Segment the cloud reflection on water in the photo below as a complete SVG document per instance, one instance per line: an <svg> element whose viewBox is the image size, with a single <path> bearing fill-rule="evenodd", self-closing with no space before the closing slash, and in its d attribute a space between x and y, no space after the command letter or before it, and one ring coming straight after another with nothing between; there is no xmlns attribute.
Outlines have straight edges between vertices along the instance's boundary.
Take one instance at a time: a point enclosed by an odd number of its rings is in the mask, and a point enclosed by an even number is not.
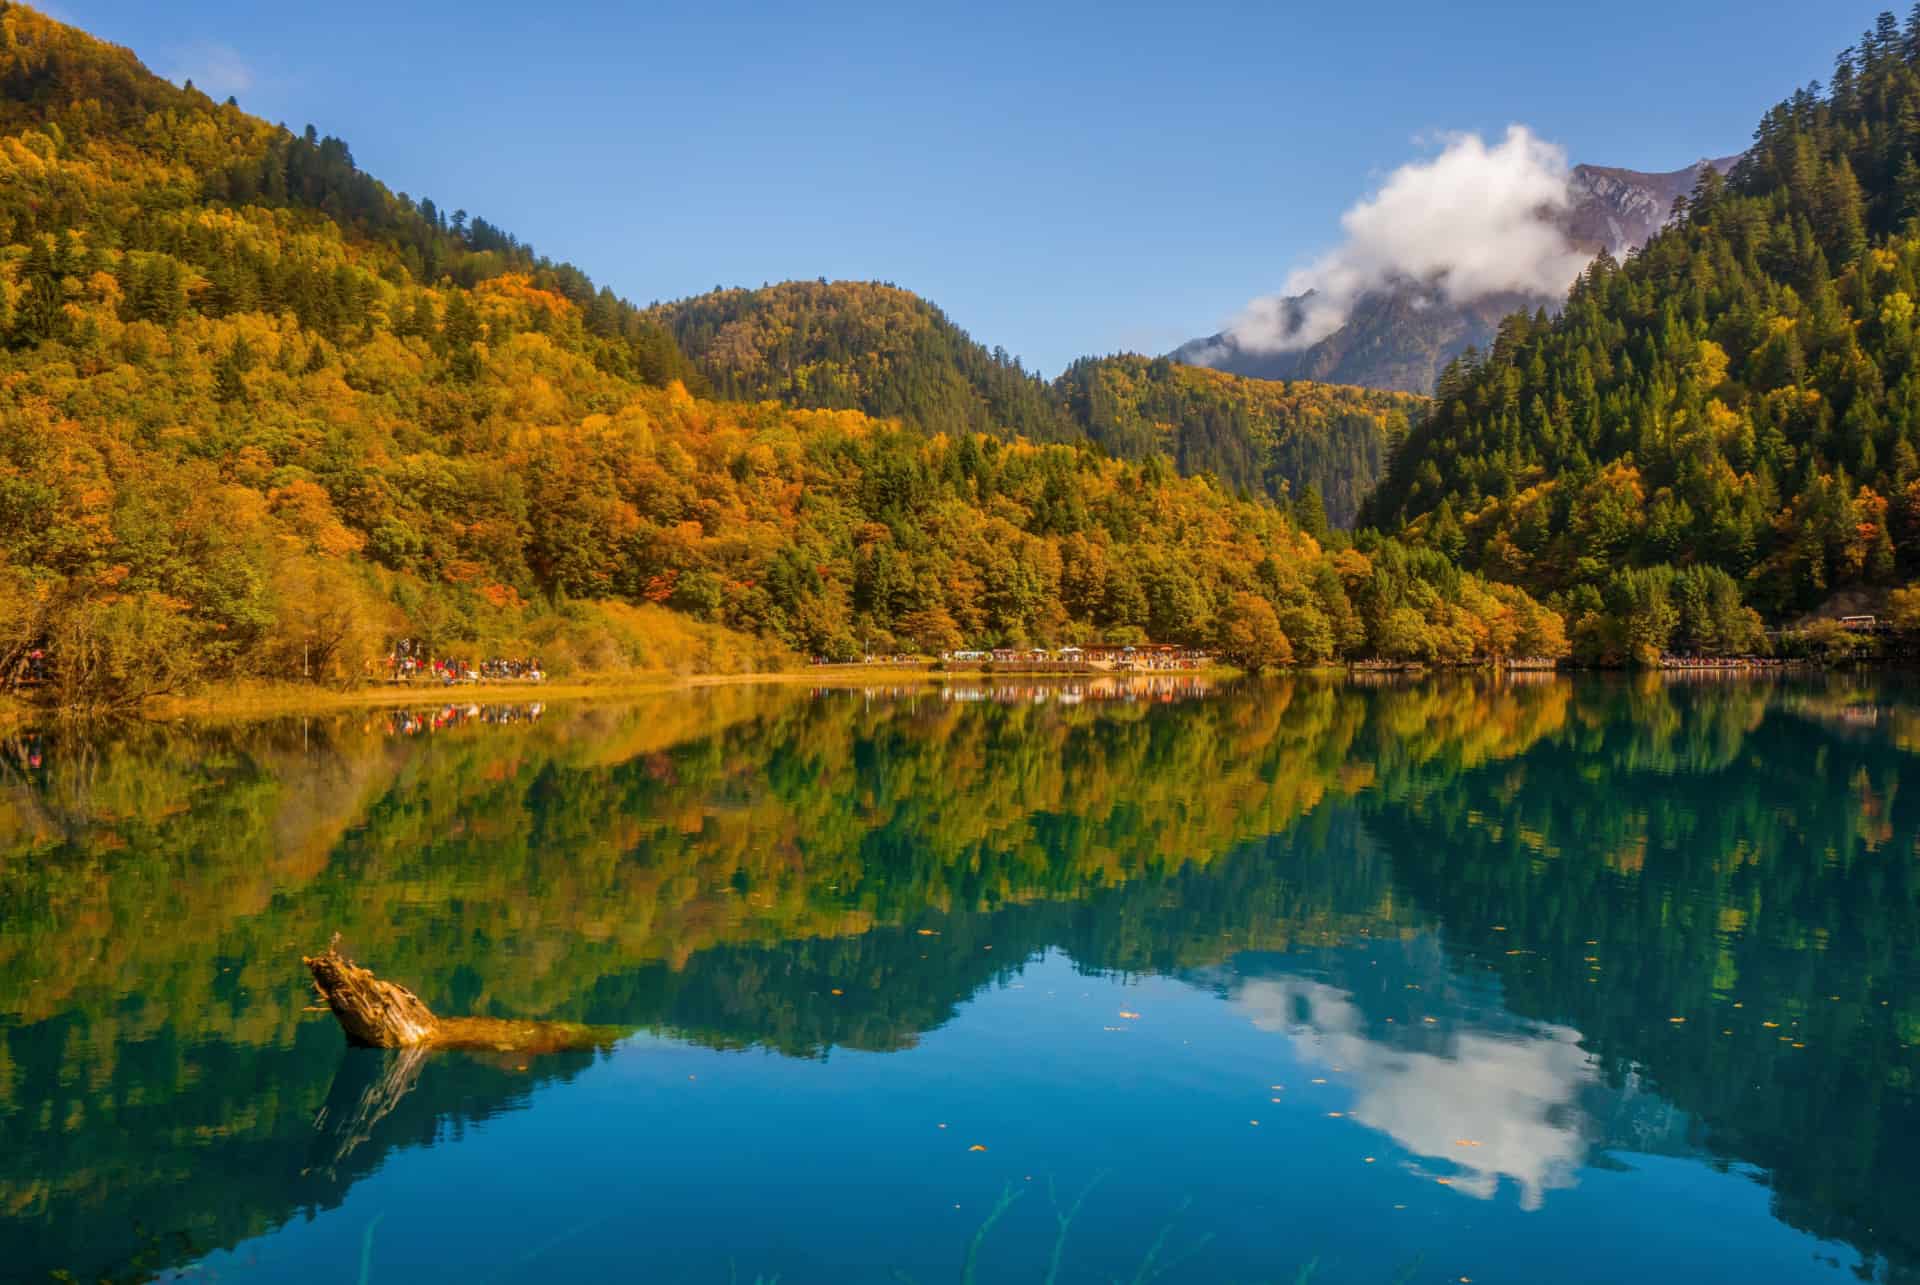
<svg viewBox="0 0 1920 1285"><path fill-rule="evenodd" d="M1522 1209L1539 1209L1548 1191L1573 1187L1587 1155L1589 1134L1580 1096L1598 1081L1597 1071L1573 1028L1537 1024L1501 1031L1452 1021L1431 1036L1408 1028L1403 1044L1386 1039L1346 990L1324 982L1298 977L1251 979L1239 988L1234 1000L1258 1029L1285 1033L1302 1063L1338 1072L1336 1083L1350 1085L1355 1095L1348 1117L1385 1133L1410 1153L1458 1166L1458 1172L1443 1171L1453 1189L1484 1199L1493 1197L1503 1177L1517 1184Z"/></svg>

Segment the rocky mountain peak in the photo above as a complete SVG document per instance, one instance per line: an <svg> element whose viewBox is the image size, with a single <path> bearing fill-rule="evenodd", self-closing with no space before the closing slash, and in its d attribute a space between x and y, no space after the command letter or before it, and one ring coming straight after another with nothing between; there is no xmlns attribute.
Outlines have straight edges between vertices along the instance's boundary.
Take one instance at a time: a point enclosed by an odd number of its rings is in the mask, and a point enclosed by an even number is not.
<svg viewBox="0 0 1920 1285"><path fill-rule="evenodd" d="M1561 299L1510 294L1465 300L1444 298L1429 283L1407 282L1360 297L1342 327L1310 347L1281 351L1245 350L1228 331L1184 344L1171 354L1173 359L1255 378L1314 380L1417 393L1430 393L1441 369L1468 347L1484 347L1491 341L1501 318L1516 309L1557 308ZM1740 156L1703 159L1679 170L1659 173L1584 164L1573 167L1569 184L1571 206L1557 219L1570 245L1594 256L1605 250L1619 258L1645 244L1670 220L1675 200L1690 193L1707 167L1728 174ZM1296 313L1312 292L1283 301L1289 313Z"/></svg>

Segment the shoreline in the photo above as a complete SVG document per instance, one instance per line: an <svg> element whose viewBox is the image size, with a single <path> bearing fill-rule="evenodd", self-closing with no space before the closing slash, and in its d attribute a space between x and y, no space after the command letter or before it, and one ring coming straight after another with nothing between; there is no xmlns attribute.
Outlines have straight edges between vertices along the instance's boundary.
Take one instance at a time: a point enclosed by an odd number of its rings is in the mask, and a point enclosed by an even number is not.
<svg viewBox="0 0 1920 1285"><path fill-rule="evenodd" d="M945 670L926 665L849 665L707 674L649 671L535 683L500 681L450 685L380 683L345 689L250 680L189 695L156 697L126 718L148 721L240 721L461 702L500 704L628 699L710 688L755 685L860 688L882 685L937 685L948 682L1064 682L1073 680L1180 678L1220 682L1245 676L1230 666L1210 666L1194 670L1057 672L984 667ZM1899 667L1893 661L1833 663L1799 661L1758 666L1683 665L1637 670L1571 666L1506 668L1484 665L1410 668L1330 665L1286 668L1276 675L1339 676L1349 681L1419 681L1442 675L1478 674L1535 681L1603 674L1652 674L1674 681L1704 677L1755 679L1847 669ZM0 693L0 731L61 718L58 710Z"/></svg>
<svg viewBox="0 0 1920 1285"><path fill-rule="evenodd" d="M852 665L711 674L689 674L655 671L541 682L499 681L451 684L384 682L343 689L304 684L249 681L204 689L193 694L156 697L125 717L149 721L201 721L246 720L459 702L507 704L644 697L705 688L757 685L857 688L879 684L937 684L950 681L988 682L997 680L1062 681L1076 678L1177 676L1217 681L1239 675L1231 668L1114 674L1036 673L992 668L936 669L926 666ZM0 694L0 729L61 717L57 710Z"/></svg>

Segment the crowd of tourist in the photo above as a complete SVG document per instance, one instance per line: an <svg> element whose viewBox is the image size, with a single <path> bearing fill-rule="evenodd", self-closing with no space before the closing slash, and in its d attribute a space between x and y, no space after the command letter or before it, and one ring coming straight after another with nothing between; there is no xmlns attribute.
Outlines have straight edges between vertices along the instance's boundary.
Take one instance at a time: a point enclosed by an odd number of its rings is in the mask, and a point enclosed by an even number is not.
<svg viewBox="0 0 1920 1285"><path fill-rule="evenodd" d="M15 687L32 687L42 685L50 680L51 673L44 648L35 647L20 657L12 681ZM0 674L0 685L4 685L5 676Z"/></svg>
<svg viewBox="0 0 1920 1285"><path fill-rule="evenodd" d="M386 681L399 683L430 682L446 686L484 681L543 682L546 676L537 657L491 658L479 660L434 656L412 640L400 640L386 657L384 663Z"/></svg>

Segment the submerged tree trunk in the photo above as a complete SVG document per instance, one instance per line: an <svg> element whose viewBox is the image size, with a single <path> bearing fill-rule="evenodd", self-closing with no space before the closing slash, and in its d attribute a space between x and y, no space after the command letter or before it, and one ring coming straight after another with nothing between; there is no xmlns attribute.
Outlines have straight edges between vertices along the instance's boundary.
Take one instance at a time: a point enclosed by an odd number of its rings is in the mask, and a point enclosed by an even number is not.
<svg viewBox="0 0 1920 1285"><path fill-rule="evenodd" d="M488 1018L439 1018L407 988L383 980L339 954L337 934L325 953L303 957L317 992L339 1022L350 1044L385 1048L454 1048L508 1052L538 1053L608 1047L622 1034L619 1030L571 1023L535 1022Z"/></svg>

